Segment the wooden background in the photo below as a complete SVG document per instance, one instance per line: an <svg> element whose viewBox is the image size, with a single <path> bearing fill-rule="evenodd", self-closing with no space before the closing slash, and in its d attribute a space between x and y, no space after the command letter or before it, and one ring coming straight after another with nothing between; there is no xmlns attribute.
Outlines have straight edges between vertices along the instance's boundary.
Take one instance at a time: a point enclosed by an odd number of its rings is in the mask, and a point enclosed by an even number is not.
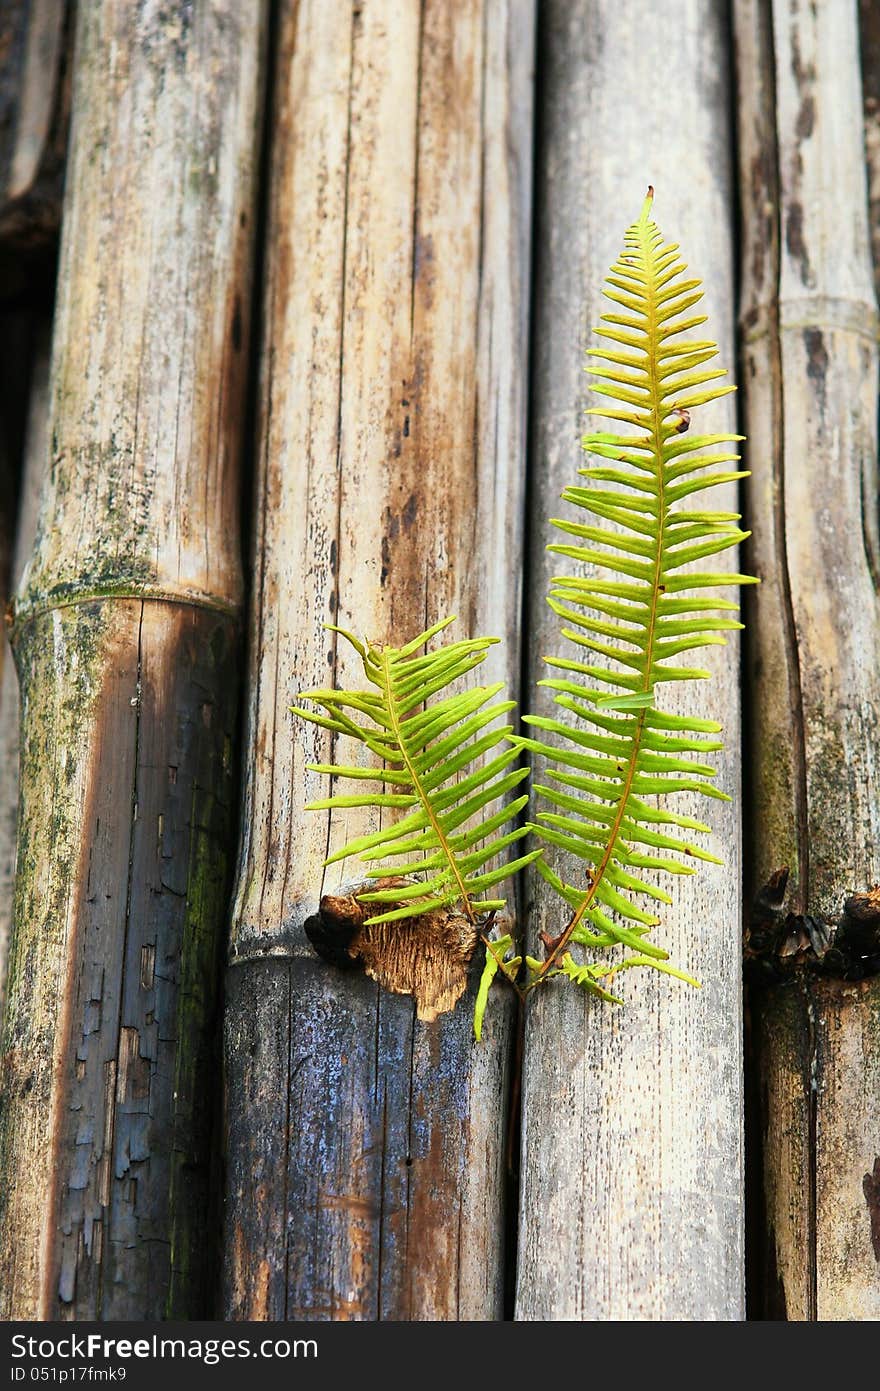
<svg viewBox="0 0 880 1391"><path fill-rule="evenodd" d="M877 452L880 247L880 9L865 0L214 0L194 6L120 0L11 0L0 41L0 570L10 605L0 687L0 1316L52 1318L451 1319L877 1319L880 1315L880 656ZM741 389L707 425L747 433L746 566L759 576L742 643L713 650L712 708L726 739L711 826L725 863L684 882L664 920L664 945L705 983L699 995L653 973L627 979L625 1010L548 988L518 1022L511 997L494 995L482 1045L471 1040L472 993L433 1024L417 1020L412 1000L319 961L302 930L320 897L353 877L320 866L358 817L303 813L325 781L305 768L329 755L323 735L287 712L298 690L356 674L325 621L398 642L452 612L460 634L497 633L491 673L528 707L555 629L545 606L547 518L582 460L583 360L604 274L651 181L657 222L705 282L709 328ZM541 880L527 875L514 910L533 948L549 907Z"/></svg>

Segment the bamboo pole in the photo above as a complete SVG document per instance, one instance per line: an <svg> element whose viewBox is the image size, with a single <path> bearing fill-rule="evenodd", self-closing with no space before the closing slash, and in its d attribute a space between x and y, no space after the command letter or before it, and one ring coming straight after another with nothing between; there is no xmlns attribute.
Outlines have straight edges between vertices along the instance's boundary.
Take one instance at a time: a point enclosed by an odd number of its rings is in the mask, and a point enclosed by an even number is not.
<svg viewBox="0 0 880 1391"><path fill-rule="evenodd" d="M630 973L623 1010L553 987L535 993L528 1009L523 1087L523 1147L517 1316L522 1319L730 1319L743 1312L739 863L739 808L699 809L712 824L723 865L677 883L658 936L676 963L696 974L704 986L700 993L650 973ZM582 366L591 326L604 311L600 285L650 182L656 186L655 216L667 237L680 243L693 272L704 279L711 334L721 345L721 364L733 369L733 298L728 46L723 7L676 0L647 8L598 0L577 7L555 0L542 7L541 82L532 450L535 467L533 519L555 515L562 486L576 480L588 393ZM720 787L739 799L739 715L736 643L712 663L714 680L680 697L724 724L726 748L718 763ZM531 684L544 674L541 654L560 650L556 621L543 601L549 577L560 565L542 549L549 537L533 523L529 645ZM535 881L532 931L559 932L559 903ZM705 410L702 422L710 429L730 430L735 414L728 400Z"/></svg>
<svg viewBox="0 0 880 1391"><path fill-rule="evenodd" d="M0 241L31 247L53 239L59 227L69 115L69 52L72 23L72 4L65 0L9 0L4 6L4 26L0 57Z"/></svg>
<svg viewBox="0 0 880 1391"><path fill-rule="evenodd" d="M3 1048L4 1103L0 1117L0 1313L6 1317L137 1319L204 1314L213 1253L204 1233L213 1068L211 1051L218 931L225 903L233 782L240 596L237 476L246 352L252 210L264 7L221 0L181 11L102 0L79 7L71 142L51 374L49 471L34 549L15 601L12 634L23 707L21 803L14 927Z"/></svg>
<svg viewBox="0 0 880 1391"><path fill-rule="evenodd" d="M880 910L869 891L880 876L880 803L877 718L880 696L876 521L877 320L868 231L856 3L802 7L791 0L736 0L743 233L742 317L746 419L751 465L748 509L754 531L752 563L763 580L750 635L752 827L751 874L757 904L748 945L769 984L751 992L761 1110L765 1216L761 1257L764 1314L791 1319L870 1319L880 1317L880 992L875 981L857 978L880 967Z"/></svg>
<svg viewBox="0 0 880 1391"><path fill-rule="evenodd" d="M18 804L19 766L19 724L20 712L18 680L5 630L2 637L3 659L0 668L0 1027L4 1013L7 958L12 915ZM29 409L10 569L12 593L16 589L35 539L41 486L49 448L48 423L49 401L49 324L43 324L36 340Z"/></svg>
<svg viewBox="0 0 880 1391"><path fill-rule="evenodd" d="M323 734L286 711L298 689L363 681L323 623L332 620L378 641L404 642L441 616L458 614L460 635L490 632L507 640L487 671L517 688L530 205L532 0L396 0L383 6L305 0L282 5L272 159L244 828L234 912L226 1014L228 1153L225 1308L229 1318L487 1318L501 1315L504 1234L503 1169L510 1003L501 996L480 1047L471 1040L472 993L433 1023L416 1019L413 1000L319 961L302 930L321 898L361 872L351 864L323 873L322 860L356 824L302 811L308 799L326 794L326 781L304 767L330 753Z"/></svg>
<svg viewBox="0 0 880 1391"><path fill-rule="evenodd" d="M871 237L877 299L880 300L880 10L872 0L860 0L860 48L865 130L865 143L868 190L869 229Z"/></svg>

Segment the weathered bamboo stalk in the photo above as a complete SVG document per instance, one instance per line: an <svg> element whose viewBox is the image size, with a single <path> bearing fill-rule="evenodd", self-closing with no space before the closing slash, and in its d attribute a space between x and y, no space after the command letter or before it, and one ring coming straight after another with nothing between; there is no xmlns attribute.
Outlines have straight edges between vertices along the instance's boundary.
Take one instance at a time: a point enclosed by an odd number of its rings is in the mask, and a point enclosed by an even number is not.
<svg viewBox="0 0 880 1391"><path fill-rule="evenodd" d="M0 62L0 240L31 247L53 238L59 226L69 114L69 85L67 69L72 11L70 0L10 0L4 7Z"/></svg>
<svg viewBox="0 0 880 1391"><path fill-rule="evenodd" d="M0 1027L4 1013L7 957L12 916L19 782L19 724L20 712L18 679L5 630L2 637L3 657L0 667ZM36 531L41 485L49 450L48 418L49 410L49 325L43 325L35 348L30 403L17 510L17 519L10 566L11 590L15 591L33 546Z"/></svg>
<svg viewBox="0 0 880 1391"><path fill-rule="evenodd" d="M6 1317L147 1318L203 1315L211 1252L204 1232L213 1067L211 1054L218 934L226 899L233 774L241 585L237 507L264 6L216 0L192 9L104 0L79 7L72 133L52 363L49 471L34 550L15 602L12 638L23 698L21 812L0 1116L0 1314Z"/></svg>
<svg viewBox="0 0 880 1391"><path fill-rule="evenodd" d="M523 1087L523 1161L517 1313L521 1319L730 1319L743 1312L739 863L739 808L699 809L711 822L725 863L678 882L658 936L677 962L703 981L700 993L650 973L630 973L621 1010L552 986L534 993L528 1013ZM555 0L542 7L544 41L539 49L543 102L539 117L536 331L532 447L536 470L533 517L554 515L562 486L576 480L588 385L582 371L590 327L604 311L600 285L650 182L656 186L655 217L668 238L681 242L686 260L705 283L711 334L721 344L721 364L734 368L728 44L723 7L678 0L656 6L626 6L602 0L575 6ZM720 787L739 798L737 647L733 642L712 665L715 680L678 697L690 709L723 721L726 747L718 762ZM530 667L533 682L544 674L541 654L560 650L557 626L543 599L560 561L543 553L546 534L532 531ZM535 881L532 930L560 931L559 902ZM735 418L729 399L700 412L707 429L730 430Z"/></svg>
<svg viewBox="0 0 880 1391"><path fill-rule="evenodd" d="M416 1021L413 1001L320 962L304 938L303 922L341 881L321 861L353 824L302 810L327 784L304 766L330 752L322 732L293 719L286 708L304 687L363 681L324 623L333 620L379 641L404 642L442 615L458 614L460 635L491 632L508 639L491 666L515 690L518 659L530 208L532 0L394 0L386 5L304 0L282 5L272 162L244 833L235 903L226 1020L228 1155L225 1308L231 1318L463 1318L500 1316L502 1295L505 1096L510 1015L502 995L479 1048L471 1037L472 994L433 1023ZM346 864L341 878L357 880L358 866Z"/></svg>
<svg viewBox="0 0 880 1391"><path fill-rule="evenodd" d="M869 231L871 238L877 298L880 302L880 8L871 0L860 0L860 45L868 195Z"/></svg>
<svg viewBox="0 0 880 1391"><path fill-rule="evenodd" d="M880 994L874 980L848 980L880 966L880 912L868 892L880 876L880 791L878 787L880 682L876 530L877 320L868 231L856 3L810 7L789 0L736 0L743 239L742 319L746 419L751 467L748 510L754 530L752 563L763 580L751 627L751 867L758 907L748 944L773 984L751 991L760 1097L766 1218L763 1262L764 1314L792 1319L871 1319L880 1316Z"/></svg>

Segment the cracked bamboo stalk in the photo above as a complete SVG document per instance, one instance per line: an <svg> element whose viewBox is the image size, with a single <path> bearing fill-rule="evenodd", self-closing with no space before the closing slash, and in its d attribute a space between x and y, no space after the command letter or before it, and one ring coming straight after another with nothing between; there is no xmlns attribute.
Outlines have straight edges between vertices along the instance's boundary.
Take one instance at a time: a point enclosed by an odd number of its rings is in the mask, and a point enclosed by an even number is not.
<svg viewBox="0 0 880 1391"><path fill-rule="evenodd" d="M750 615L751 895L785 865L790 871L786 908L795 937L799 921L839 924L846 897L869 890L880 876L880 733L880 633L876 584L877 315L869 241L856 2L813 7L791 0L738 0L735 6L743 253L742 332L753 566L763 582ZM875 981L839 981L805 952L780 983L751 991L766 1212L758 1261L763 1314L790 1319L873 1319L880 1317L877 1158L880 1153L880 991Z"/></svg>
<svg viewBox="0 0 880 1391"><path fill-rule="evenodd" d="M739 879L739 718L737 644L711 649L714 678L676 697L724 724L725 750L718 758L719 783L735 802L686 807L711 822L723 866L702 866L698 876L677 882L656 939L704 984L700 993L650 972L630 973L621 1010L552 986L534 993L528 1009L523 1082L523 1144L517 1315L521 1319L736 1319L743 1313L743 1217ZM728 41L722 7L682 0L646 8L597 0L575 6L556 0L543 6L538 204L533 439L536 473L533 516L554 515L563 485L575 482L589 391L583 368L591 327L606 310L600 287L651 182L657 190L653 213L667 238L681 243L684 258L704 283L710 335L720 343L720 363L733 372L733 293ZM548 535L532 532L530 690L545 673L540 654L560 651L557 623L543 598L560 562L543 551ZM555 937L561 923L559 901L534 877L533 953L539 929ZM728 397L700 414L707 429L728 431L735 424L735 407ZM675 99L658 102L658 84Z"/></svg>
<svg viewBox="0 0 880 1391"><path fill-rule="evenodd" d="M455 1010L430 1023L416 1020L413 1000L319 961L302 930L321 898L362 873L351 862L323 872L323 857L359 824L302 810L327 787L305 764L328 761L326 736L287 712L299 689L363 681L325 622L400 645L441 616L458 614L457 636L492 633L507 640L479 672L517 689L529 243L532 0L396 0L385 5L335 0L288 1L281 6L272 157L244 829L234 909L226 1020L228 1151L225 1250L225 1313L232 1319L498 1318L502 1309L504 1142L510 1000L500 993L481 1047L472 1041L473 985Z"/></svg>
<svg viewBox="0 0 880 1391"><path fill-rule="evenodd" d="M213 1077L212 1037L219 938L228 885L241 592L237 515L254 176L257 156L264 7L216 0L192 10L101 0L79 7L72 130L53 347L47 476L33 551L15 599L11 635L22 695L21 804L8 1001L4 1024L0 1124L0 1312L6 1318L143 1319L204 1316L213 1264L205 1233Z"/></svg>

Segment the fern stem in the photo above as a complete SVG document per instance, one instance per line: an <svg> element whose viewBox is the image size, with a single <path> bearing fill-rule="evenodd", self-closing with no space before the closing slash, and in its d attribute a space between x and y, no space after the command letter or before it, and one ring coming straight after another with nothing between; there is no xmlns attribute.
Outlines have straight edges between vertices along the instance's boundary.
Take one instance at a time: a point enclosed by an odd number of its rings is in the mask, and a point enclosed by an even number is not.
<svg viewBox="0 0 880 1391"><path fill-rule="evenodd" d="M501 978L514 990L520 1001L524 1001L527 990L523 988L517 980L504 969L503 952L499 954L497 944L488 936L488 932L491 928L494 917L494 911L485 930L479 930L479 939L485 948L493 957L497 963Z"/></svg>
<svg viewBox="0 0 880 1391"><path fill-rule="evenodd" d="M392 731L400 749L404 764L412 780L413 789L418 796L459 889L464 913L470 922L476 926L477 919L453 852L422 783L418 772L407 748L402 729L395 696L387 651L381 653L382 663L381 667Z"/></svg>
<svg viewBox="0 0 880 1391"><path fill-rule="evenodd" d="M640 245L646 279L646 295L649 330L646 340L648 347L646 364L651 390L651 438L657 466L658 504L658 540L647 628L646 654L643 693L650 693L654 684L651 678L663 565L665 524L667 519L663 455L662 410L662 389L658 377L658 365L656 349L658 328L655 299L656 289L648 227L654 190L650 187L638 222ZM609 832L601 860L592 874L586 894L542 964L540 971L527 989L541 982L564 951L594 900L603 877L612 858L615 844L624 819L637 766L647 712L643 707L636 718L630 746L628 767L622 783L615 816Z"/></svg>

